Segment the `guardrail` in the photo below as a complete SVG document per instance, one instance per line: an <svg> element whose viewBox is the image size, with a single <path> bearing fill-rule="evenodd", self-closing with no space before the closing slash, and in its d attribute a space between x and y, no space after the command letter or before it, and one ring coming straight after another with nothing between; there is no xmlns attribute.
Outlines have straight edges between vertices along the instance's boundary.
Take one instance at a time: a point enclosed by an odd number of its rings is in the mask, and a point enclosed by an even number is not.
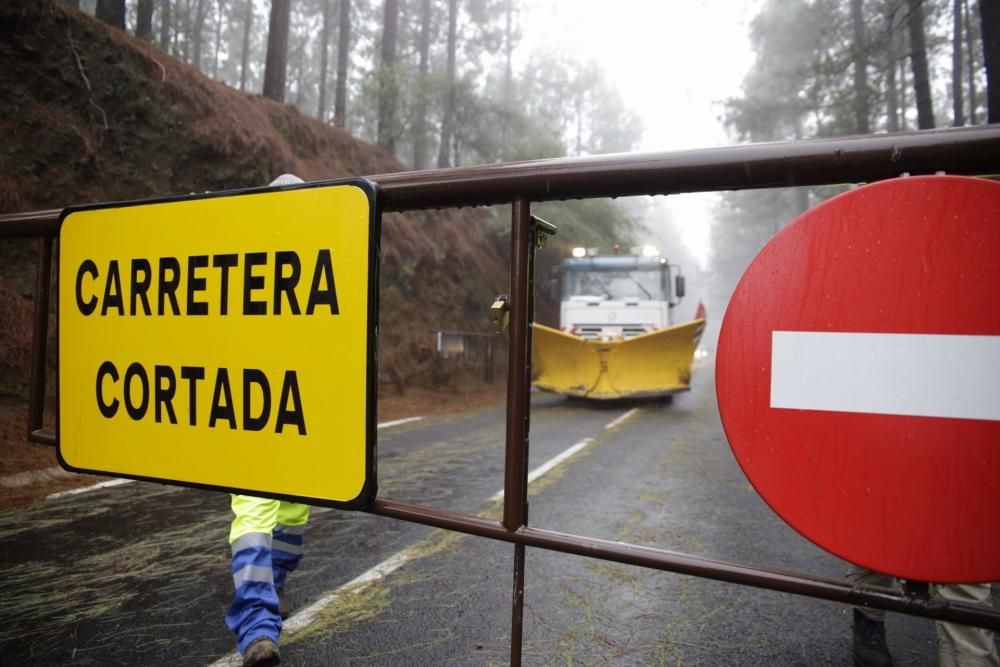
<svg viewBox="0 0 1000 667"><path fill-rule="evenodd" d="M959 603L930 600L922 587L907 587L902 594L886 589L859 589L846 581L716 560L659 549L528 527L527 481L530 420L529 410L533 261L539 223L530 215L531 203L554 200L867 182L901 175L943 172L952 174L985 175L1000 173L1000 125L783 143L754 144L685 151L549 160L369 176L380 187L385 212L512 203L510 300L505 469L503 518L496 521L378 497L366 511L376 514L515 544L514 557L510 663L521 664L525 547L534 547L856 605L864 605L928 618L1000 630L1000 611ZM0 239L40 237L33 342L33 368L29 398L29 440L39 443L56 445L56 434L43 428L45 389L45 355L53 239L58 231L59 209L0 216Z"/></svg>
<svg viewBox="0 0 1000 667"><path fill-rule="evenodd" d="M462 331L447 331L442 330L434 332L437 352L442 358L456 357L467 363L481 363L483 370L483 383L489 385L493 384L495 371L496 342L497 338L494 334Z"/></svg>

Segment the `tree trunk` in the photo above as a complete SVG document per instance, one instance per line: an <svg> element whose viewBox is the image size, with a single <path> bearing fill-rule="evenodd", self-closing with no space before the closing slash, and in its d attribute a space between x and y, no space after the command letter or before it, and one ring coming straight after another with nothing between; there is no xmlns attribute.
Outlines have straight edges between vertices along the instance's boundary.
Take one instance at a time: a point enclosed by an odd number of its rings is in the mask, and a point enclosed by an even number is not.
<svg viewBox="0 0 1000 667"><path fill-rule="evenodd" d="M225 12L225 0L217 0L217 6L215 27L213 60L212 71L212 78L218 80L219 60L220 51L222 39L222 34L223 16Z"/></svg>
<svg viewBox="0 0 1000 667"><path fill-rule="evenodd" d="M441 136L438 159L438 167L449 167L449 155L454 129L456 109L456 60L457 38L457 17L458 11L457 0L449 0L449 21L447 43L447 94L441 129Z"/></svg>
<svg viewBox="0 0 1000 667"><path fill-rule="evenodd" d="M208 7L206 0L198 0L196 5L194 25L192 31L193 53L192 62L195 68L202 72L201 60L203 41L203 32L205 20L207 15Z"/></svg>
<svg viewBox="0 0 1000 667"><path fill-rule="evenodd" d="M122 30L125 30L126 0L97 0L95 11L95 16L105 22Z"/></svg>
<svg viewBox="0 0 1000 667"><path fill-rule="evenodd" d="M504 37L505 51L504 94L505 96L505 102L509 102L512 94L513 71L512 66L513 38L513 0L507 0L505 10L505 33Z"/></svg>
<svg viewBox="0 0 1000 667"><path fill-rule="evenodd" d="M908 29L910 40L910 56L913 75L913 83L918 115L918 129L933 129L935 126L928 68L922 4L924 0L907 0L909 12L908 19Z"/></svg>
<svg viewBox="0 0 1000 667"><path fill-rule="evenodd" d="M867 76L867 50L863 12L863 0L851 0L851 13L853 36L852 58L853 63L854 106L856 131L860 134L866 134L870 132L869 122L870 112Z"/></svg>
<svg viewBox="0 0 1000 667"><path fill-rule="evenodd" d="M303 107L304 99L304 54L305 50L303 40L297 40L294 52L295 58L294 81L295 84L294 88L295 92L294 105L300 109Z"/></svg>
<svg viewBox="0 0 1000 667"><path fill-rule="evenodd" d="M147 41L152 41L152 34L153 0L139 0L137 4L136 25L136 36Z"/></svg>
<svg viewBox="0 0 1000 667"><path fill-rule="evenodd" d="M179 29L175 31L175 44L181 41L180 45L175 47L183 61L189 63L191 62L191 36L192 32L191 27L191 0L185 0L182 7L179 3L176 7L180 13L179 20ZM183 35L183 42L179 39Z"/></svg>
<svg viewBox="0 0 1000 667"><path fill-rule="evenodd" d="M422 0L419 43L418 88L416 92L416 106L414 116L414 154L413 167L418 170L428 167L428 144L427 128L428 94L427 88L429 67L430 27L432 15L432 5L431 0Z"/></svg>
<svg viewBox="0 0 1000 667"><path fill-rule="evenodd" d="M245 91L247 86L247 80L249 61L251 32L254 15L254 0L246 0L243 30L241 58L240 83L239 87L240 91Z"/></svg>
<svg viewBox="0 0 1000 667"><path fill-rule="evenodd" d="M968 0L963 0L963 8L966 42L968 91L969 109L969 124L972 125L976 124L977 115L976 114L976 68L975 47L973 35L971 14L969 6Z"/></svg>
<svg viewBox="0 0 1000 667"><path fill-rule="evenodd" d="M953 0L952 79L953 113L953 126L958 127L965 124L962 78L963 61L962 52L963 47L962 38L962 0Z"/></svg>
<svg viewBox="0 0 1000 667"><path fill-rule="evenodd" d="M582 136L583 132L584 98L585 91L582 86L576 88L574 98L575 120L575 132L576 136L575 145L575 155L580 157L583 153Z"/></svg>
<svg viewBox="0 0 1000 667"><path fill-rule="evenodd" d="M288 50L288 43L290 16L290 6L291 0L272 0L263 86L263 96L279 101L284 101Z"/></svg>
<svg viewBox="0 0 1000 667"><path fill-rule="evenodd" d="M160 49L165 52L169 52L171 36L171 0L161 0L160 5L160 20L159 43Z"/></svg>
<svg viewBox="0 0 1000 667"><path fill-rule="evenodd" d="M979 6L981 22L982 42L986 75L988 123L1000 123L1000 0L980 0Z"/></svg>
<svg viewBox="0 0 1000 667"><path fill-rule="evenodd" d="M505 10L505 32L504 36L505 50L505 65L503 91L503 102L501 106L501 140L500 153L501 159L505 159L509 153L508 146L510 139L510 130L513 102L513 76L512 63L513 41L513 0L507 0Z"/></svg>
<svg viewBox="0 0 1000 667"><path fill-rule="evenodd" d="M896 73L899 59L898 39L894 26L896 9L890 3L886 3L884 18L887 32L888 57L888 67L886 71L885 90L885 95L888 132L898 132L900 128L898 88Z"/></svg>
<svg viewBox="0 0 1000 667"><path fill-rule="evenodd" d="M318 103L317 116L321 121L325 121L327 105L328 54L329 50L329 42L330 24L332 20L331 0L322 0L322 27L320 41L319 99Z"/></svg>
<svg viewBox="0 0 1000 667"><path fill-rule="evenodd" d="M335 91L334 114L334 122L339 127L343 127L346 121L347 73L350 48L350 35L351 31L350 18L350 0L339 0L338 43L337 77Z"/></svg>
<svg viewBox="0 0 1000 667"><path fill-rule="evenodd" d="M398 25L399 11L398 0L385 0L379 76L377 144L394 153L395 143L395 123L397 88L396 76Z"/></svg>
<svg viewBox="0 0 1000 667"><path fill-rule="evenodd" d="M900 30L897 35L900 58L898 62L899 67L898 78L899 87L900 119L900 126L901 130L905 131L909 129L908 116L908 111L910 107L909 95L910 87L908 83L906 62L909 58L905 55L909 47L906 33Z"/></svg>
<svg viewBox="0 0 1000 667"><path fill-rule="evenodd" d="M195 7L193 22L189 22L188 38L191 43L191 58L189 61L196 69L201 70L202 23L201 20L202 10L205 0L197 0Z"/></svg>

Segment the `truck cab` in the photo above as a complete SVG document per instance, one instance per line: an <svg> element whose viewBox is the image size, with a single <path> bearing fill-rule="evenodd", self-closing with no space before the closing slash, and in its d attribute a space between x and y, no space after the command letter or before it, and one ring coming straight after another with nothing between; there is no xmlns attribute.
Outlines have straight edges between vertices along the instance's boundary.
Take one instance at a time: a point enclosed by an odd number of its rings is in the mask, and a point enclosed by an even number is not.
<svg viewBox="0 0 1000 667"><path fill-rule="evenodd" d="M560 328L564 332L591 340L623 340L673 325L673 309L684 295L684 279L676 266L672 265L654 249L647 247L641 254L597 256L579 248L574 250L574 256L564 260L558 270L558 281L560 296Z"/></svg>

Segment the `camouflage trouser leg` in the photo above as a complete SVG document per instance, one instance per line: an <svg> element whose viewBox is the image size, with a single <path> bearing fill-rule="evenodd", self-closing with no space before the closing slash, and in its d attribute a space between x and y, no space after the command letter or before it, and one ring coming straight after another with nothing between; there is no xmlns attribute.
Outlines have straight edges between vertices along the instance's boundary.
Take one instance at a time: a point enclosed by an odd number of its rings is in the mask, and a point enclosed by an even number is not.
<svg viewBox="0 0 1000 667"><path fill-rule="evenodd" d="M1000 667L1000 661L994 640L994 633L989 630L939 621L936 625L938 638L939 658L939 667ZM950 601L959 601L968 603L989 605L991 600L991 584L962 584L960 585L934 585L935 594Z"/></svg>
<svg viewBox="0 0 1000 667"><path fill-rule="evenodd" d="M858 566L853 566L848 575L849 580L858 588L878 587L898 590L899 586L897 580L893 577ZM880 622L884 622L886 613L885 610L863 607L855 607L862 613L871 620Z"/></svg>
<svg viewBox="0 0 1000 667"><path fill-rule="evenodd" d="M1000 667L993 631L953 623L935 622L938 640L939 663L940 667ZM988 605L991 599L991 584L963 584L959 585L932 585L932 594L949 600ZM874 587L899 588L895 578L854 565L848 577L858 587ZM885 621L885 610L858 607L859 611L872 620Z"/></svg>

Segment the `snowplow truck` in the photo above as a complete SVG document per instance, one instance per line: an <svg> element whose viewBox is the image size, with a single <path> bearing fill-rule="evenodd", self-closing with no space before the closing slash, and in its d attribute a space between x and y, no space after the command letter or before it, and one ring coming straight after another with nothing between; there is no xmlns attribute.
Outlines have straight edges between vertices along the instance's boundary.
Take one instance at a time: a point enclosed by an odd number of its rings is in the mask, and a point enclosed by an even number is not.
<svg viewBox="0 0 1000 667"><path fill-rule="evenodd" d="M553 271L550 288L560 296L560 330L535 323L532 332L532 382L539 389L569 396L600 400L665 396L690 389L692 361L705 326L704 308L700 304L694 320L674 325L673 311L684 295L684 278L677 267L668 263L654 248L647 247L631 255L597 255L596 251L578 248Z"/></svg>

